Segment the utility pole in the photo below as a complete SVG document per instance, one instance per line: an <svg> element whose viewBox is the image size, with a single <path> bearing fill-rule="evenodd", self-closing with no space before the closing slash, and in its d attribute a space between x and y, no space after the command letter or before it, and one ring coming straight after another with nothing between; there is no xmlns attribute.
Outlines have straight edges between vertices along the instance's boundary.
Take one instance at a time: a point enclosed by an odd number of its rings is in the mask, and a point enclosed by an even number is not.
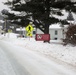
<svg viewBox="0 0 76 75"><path fill-rule="evenodd" d="M1 12L4 18L5 23L4 26L5 34L7 30L7 20L8 16L6 14L10 13L7 11L9 10L3 9L2 12Z"/></svg>

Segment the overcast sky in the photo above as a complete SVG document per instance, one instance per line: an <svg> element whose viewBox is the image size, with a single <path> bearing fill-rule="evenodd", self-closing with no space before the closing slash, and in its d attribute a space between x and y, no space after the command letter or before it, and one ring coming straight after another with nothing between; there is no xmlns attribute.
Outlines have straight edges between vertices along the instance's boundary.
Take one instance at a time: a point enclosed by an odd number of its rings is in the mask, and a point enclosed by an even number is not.
<svg viewBox="0 0 76 75"><path fill-rule="evenodd" d="M8 9L8 7L1 2L6 2L8 0L0 0L0 11L4 9Z"/></svg>
<svg viewBox="0 0 76 75"><path fill-rule="evenodd" d="M0 0L0 12L4 9L5 9L9 11L12 13L19 14L19 12L11 11L8 7L8 6L3 4L2 2L6 2L9 0ZM13 0L11 0L8 1L12 1Z"/></svg>

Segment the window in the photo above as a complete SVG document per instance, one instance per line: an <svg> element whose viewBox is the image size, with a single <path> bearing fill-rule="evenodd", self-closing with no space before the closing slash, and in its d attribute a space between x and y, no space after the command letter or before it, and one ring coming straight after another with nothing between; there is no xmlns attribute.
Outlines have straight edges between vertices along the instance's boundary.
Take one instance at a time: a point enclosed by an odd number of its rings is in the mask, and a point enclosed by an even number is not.
<svg viewBox="0 0 76 75"><path fill-rule="evenodd" d="M54 38L54 40L57 40L57 38Z"/></svg>
<svg viewBox="0 0 76 75"><path fill-rule="evenodd" d="M36 31L33 31L33 34L36 34Z"/></svg>
<svg viewBox="0 0 76 75"><path fill-rule="evenodd" d="M55 29L55 35L59 34L58 33L57 29L56 31Z"/></svg>

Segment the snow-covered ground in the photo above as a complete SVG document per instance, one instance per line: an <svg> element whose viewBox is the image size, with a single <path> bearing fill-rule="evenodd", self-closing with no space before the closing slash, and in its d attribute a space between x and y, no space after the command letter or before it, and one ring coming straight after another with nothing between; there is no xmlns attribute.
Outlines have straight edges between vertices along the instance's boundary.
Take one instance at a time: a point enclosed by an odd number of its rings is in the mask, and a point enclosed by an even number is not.
<svg viewBox="0 0 76 75"><path fill-rule="evenodd" d="M0 36L0 49L1 47L0 52L0 66L3 68L0 68L0 75L25 75L27 72L27 75L51 75L49 74L54 75L76 75L76 49L75 51L76 47L75 46L67 45L68 46L63 46L61 41L57 41L53 40L49 41L52 43L48 44L50 43L44 43L41 41L37 41L33 38L17 38L17 34L11 33L7 34L5 35L7 36L1 35ZM66 66L65 68L65 63L67 67L68 65L68 64L72 66L74 67L69 67L68 70ZM55 61L56 61L56 65L55 62L52 62ZM9 56L9 60L8 58ZM51 61L52 59L53 61ZM45 59L46 58L48 59ZM61 64L63 65L60 65Z"/></svg>
<svg viewBox="0 0 76 75"><path fill-rule="evenodd" d="M15 75L15 73L12 67L12 65L11 65L7 56L1 48L0 49L0 75Z"/></svg>
<svg viewBox="0 0 76 75"><path fill-rule="evenodd" d="M16 45L27 48L28 49L32 51L34 51L44 55L48 57L48 58L52 57L56 59L60 60L69 64L73 66L76 66L76 46L68 45L64 46L60 43L63 43L61 41L57 41L51 40L49 45L49 43L44 43L41 41L37 41L33 38L28 39L30 38L18 38L16 37L17 35L13 33L9 33L9 36L8 34L5 36L1 35L0 39L1 39L8 42L13 44Z"/></svg>

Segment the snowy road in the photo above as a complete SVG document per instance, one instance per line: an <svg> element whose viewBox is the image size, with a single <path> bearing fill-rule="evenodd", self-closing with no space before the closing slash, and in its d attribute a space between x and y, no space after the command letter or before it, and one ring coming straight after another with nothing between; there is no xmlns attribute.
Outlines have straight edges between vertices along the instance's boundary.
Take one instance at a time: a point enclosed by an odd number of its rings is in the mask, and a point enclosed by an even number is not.
<svg viewBox="0 0 76 75"><path fill-rule="evenodd" d="M11 65L7 68L9 69L11 66L11 70L9 72L8 70L8 74L0 74L0 75L76 75L76 71L74 71L71 69L63 66L55 62L50 60L47 58L45 58L45 57L33 52L28 50L28 49L17 46L15 46L11 44L9 44L9 43L4 41L0 41L0 49L1 47L0 52L3 50L6 56L2 56L4 57L8 56L7 57L9 63L7 64ZM1 66L1 62L0 65ZM1 71L1 67L0 68ZM10 72L10 74L9 73Z"/></svg>
<svg viewBox="0 0 76 75"><path fill-rule="evenodd" d="M0 40L0 75L29 75L26 70L23 69L23 68L18 62L15 58L13 54L11 53L10 52L8 48L6 46L5 48L4 42L3 44ZM9 45L8 44L8 46L9 46ZM10 50L11 50L11 49L10 48ZM13 49L12 48L12 50L13 50Z"/></svg>
<svg viewBox="0 0 76 75"><path fill-rule="evenodd" d="M0 48L0 75L15 75L15 73L7 57L3 50Z"/></svg>

